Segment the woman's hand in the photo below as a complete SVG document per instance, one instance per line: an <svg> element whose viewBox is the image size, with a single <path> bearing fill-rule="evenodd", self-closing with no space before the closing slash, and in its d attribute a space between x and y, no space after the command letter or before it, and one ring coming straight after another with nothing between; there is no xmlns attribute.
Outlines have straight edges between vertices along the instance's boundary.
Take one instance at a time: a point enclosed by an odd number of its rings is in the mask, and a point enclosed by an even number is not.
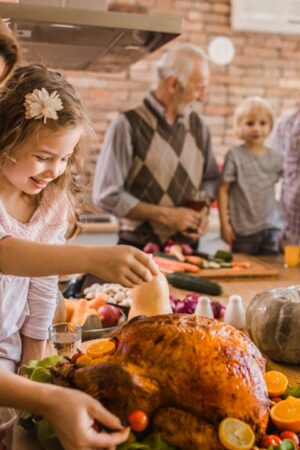
<svg viewBox="0 0 300 450"><path fill-rule="evenodd" d="M52 392L47 407L46 415L52 424L57 436L65 450L82 450L109 449L113 449L128 438L129 432L129 428L123 429L119 419L103 407L100 402L85 393L71 389L55 387L56 392ZM101 431L101 425L112 430L111 432ZM100 430L94 428L95 420L99 425Z"/></svg>
<svg viewBox="0 0 300 450"><path fill-rule="evenodd" d="M132 246L119 245L110 247L90 248L92 255L89 262L90 266L88 271L108 282L118 283L130 288L143 282L151 281L153 275L157 275L159 271L151 256Z"/></svg>

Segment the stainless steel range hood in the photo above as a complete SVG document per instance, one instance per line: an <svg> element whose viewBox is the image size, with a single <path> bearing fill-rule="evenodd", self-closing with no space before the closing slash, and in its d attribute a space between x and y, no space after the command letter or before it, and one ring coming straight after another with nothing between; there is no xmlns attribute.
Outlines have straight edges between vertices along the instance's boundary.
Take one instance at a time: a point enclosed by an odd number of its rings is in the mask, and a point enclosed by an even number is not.
<svg viewBox="0 0 300 450"><path fill-rule="evenodd" d="M57 7L41 6L0 2L0 15L8 24L20 41L24 59L28 62L39 62L56 69L82 70L117 72L140 59L148 53L152 52L180 34L182 30L182 18L133 14L105 11L95 11Z"/></svg>

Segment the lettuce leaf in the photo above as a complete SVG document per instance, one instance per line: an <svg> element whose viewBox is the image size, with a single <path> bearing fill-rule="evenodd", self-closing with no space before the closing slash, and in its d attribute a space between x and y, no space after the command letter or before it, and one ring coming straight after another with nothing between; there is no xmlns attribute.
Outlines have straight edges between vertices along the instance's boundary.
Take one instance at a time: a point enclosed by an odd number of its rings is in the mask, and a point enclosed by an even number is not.
<svg viewBox="0 0 300 450"><path fill-rule="evenodd" d="M126 442L122 444L117 447L118 450L176 450L176 448L162 441L160 434L156 433L154 433L149 435L144 439L140 442Z"/></svg>
<svg viewBox="0 0 300 450"><path fill-rule="evenodd" d="M22 368L26 373L29 378L35 381L42 382L51 382L49 381L45 381L45 374L47 370L50 376L50 370L48 370L57 364L57 362L58 362L64 359L62 356L54 355L53 356L45 358L41 360L34 360L30 361L27 365L23 365ZM46 370L40 371L35 372L37 371L35 370L39 368L42 368ZM34 376L34 379L31 377Z"/></svg>

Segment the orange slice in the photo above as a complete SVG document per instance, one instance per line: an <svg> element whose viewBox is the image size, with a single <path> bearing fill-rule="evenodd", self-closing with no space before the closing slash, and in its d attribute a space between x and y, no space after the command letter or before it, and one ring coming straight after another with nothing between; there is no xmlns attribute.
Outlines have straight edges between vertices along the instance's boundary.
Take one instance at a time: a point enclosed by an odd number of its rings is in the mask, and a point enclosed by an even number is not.
<svg viewBox="0 0 300 450"><path fill-rule="evenodd" d="M281 430L285 430L292 431L296 433L300 433L300 398L290 397L277 403L272 407L270 412L271 418L276 427Z"/></svg>
<svg viewBox="0 0 300 450"><path fill-rule="evenodd" d="M224 447L230 450L251 450L255 442L255 435L249 425L242 421L238 419L232 418L226 418L220 423L218 432L219 434L219 438Z"/></svg>
<svg viewBox="0 0 300 450"><path fill-rule="evenodd" d="M268 393L270 397L276 397L282 395L285 391L288 385L288 380L286 376L282 373L278 371L270 371L265 373L265 376L264 376L267 387Z"/></svg>
<svg viewBox="0 0 300 450"><path fill-rule="evenodd" d="M89 357L93 359L100 358L106 355L110 355L114 353L116 349L116 347L115 342L109 339L102 339L96 342L95 342L89 346L86 350L86 352Z"/></svg>
<svg viewBox="0 0 300 450"><path fill-rule="evenodd" d="M111 359L111 355L104 355L104 356L92 359L92 365L94 365L105 362Z"/></svg>
<svg viewBox="0 0 300 450"><path fill-rule="evenodd" d="M91 358L85 354L83 354L83 355L77 358L76 363L77 367L84 367L88 366L92 364L92 358Z"/></svg>

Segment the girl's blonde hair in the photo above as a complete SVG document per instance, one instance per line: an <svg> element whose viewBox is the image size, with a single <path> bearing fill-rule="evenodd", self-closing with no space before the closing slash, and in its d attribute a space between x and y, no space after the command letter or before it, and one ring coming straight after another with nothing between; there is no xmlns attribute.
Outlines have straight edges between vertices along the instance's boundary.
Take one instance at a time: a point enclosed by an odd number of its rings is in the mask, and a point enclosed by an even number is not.
<svg viewBox="0 0 300 450"><path fill-rule="evenodd" d="M264 98L257 96L249 97L245 99L236 107L233 118L233 124L235 132L238 137L241 137L240 127L242 120L246 117L255 117L262 112L266 114L269 120L270 124L270 132L273 127L274 123L274 118L272 110L270 105Z"/></svg>
<svg viewBox="0 0 300 450"><path fill-rule="evenodd" d="M80 191L78 176L83 168L83 150L87 141L92 135L92 127L83 108L81 101L72 85L57 72L49 70L41 65L30 65L17 68L0 93L0 162L8 155L12 156L19 146L25 143L27 139L37 136L42 127L55 131L59 129L71 129L78 126L82 126L82 134L67 165L65 172L52 182L60 190L66 194L66 207L69 211L70 227L69 236L74 234L78 229L78 220L79 212L75 203L75 197ZM44 88L50 93L56 91L62 101L63 109L57 111L58 119L54 120L48 118L45 125L42 119L26 119L24 102L25 96L34 90Z"/></svg>

